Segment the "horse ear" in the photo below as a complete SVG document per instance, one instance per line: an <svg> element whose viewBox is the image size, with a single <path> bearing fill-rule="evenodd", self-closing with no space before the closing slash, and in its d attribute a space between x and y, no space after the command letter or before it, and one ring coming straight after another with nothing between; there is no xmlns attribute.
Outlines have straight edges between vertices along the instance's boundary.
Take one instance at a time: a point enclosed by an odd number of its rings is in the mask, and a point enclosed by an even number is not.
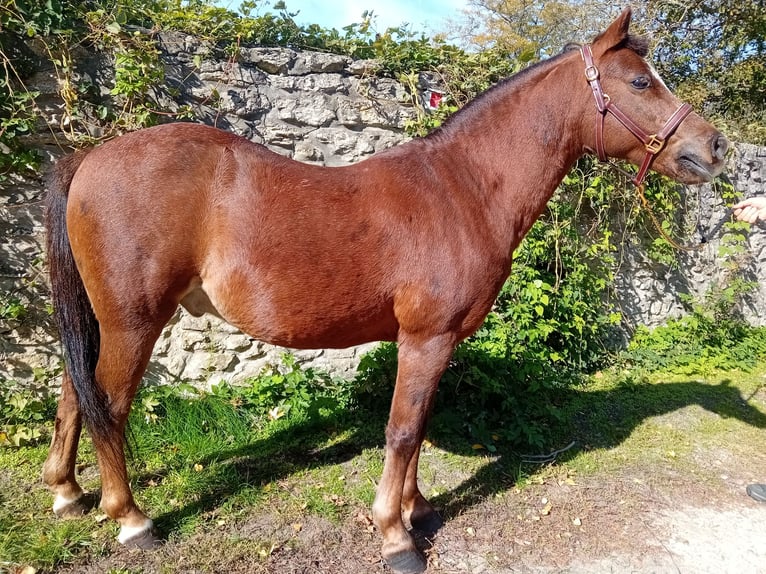
<svg viewBox="0 0 766 574"><path fill-rule="evenodd" d="M622 43L628 35L632 12L630 7L626 7L617 18L603 33L599 34L593 42L593 52L600 55Z"/></svg>

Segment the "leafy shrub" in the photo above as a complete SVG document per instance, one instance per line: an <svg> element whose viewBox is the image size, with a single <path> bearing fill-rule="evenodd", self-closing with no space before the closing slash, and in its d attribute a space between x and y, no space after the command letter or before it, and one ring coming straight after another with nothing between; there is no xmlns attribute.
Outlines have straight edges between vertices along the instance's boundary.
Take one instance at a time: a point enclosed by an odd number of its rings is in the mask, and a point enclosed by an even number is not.
<svg viewBox="0 0 766 574"><path fill-rule="evenodd" d="M47 430L54 415L56 402L54 396L46 386L34 389L20 389L10 385L5 388L0 388L0 446L7 445L18 447L33 444L47 436ZM2 381L4 387L8 382Z"/></svg>
<svg viewBox="0 0 766 574"><path fill-rule="evenodd" d="M702 304L694 304L689 315L669 320L665 325L650 329L641 325L637 330L627 350L621 354L621 362L630 367L650 371L664 369L687 375L704 374L717 369L739 369L748 370L766 358L766 328L750 326L733 312L738 293L752 289L752 283L738 281L726 288L712 290Z"/></svg>
<svg viewBox="0 0 766 574"><path fill-rule="evenodd" d="M213 387L211 394L235 402L237 406L257 416L275 420L295 412L322 416L338 408L343 408L349 404L351 399L348 383L312 368L302 369L292 354L284 354L280 364L268 366L259 376L249 379L242 385L232 385L225 382Z"/></svg>

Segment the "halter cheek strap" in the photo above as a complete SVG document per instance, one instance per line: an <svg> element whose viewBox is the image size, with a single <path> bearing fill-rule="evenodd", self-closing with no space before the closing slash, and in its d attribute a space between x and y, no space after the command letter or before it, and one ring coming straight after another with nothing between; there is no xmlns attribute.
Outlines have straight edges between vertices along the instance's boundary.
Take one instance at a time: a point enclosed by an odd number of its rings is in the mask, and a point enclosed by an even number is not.
<svg viewBox="0 0 766 574"><path fill-rule="evenodd" d="M585 76L593 93L599 115L596 124L596 153L601 161L606 161L607 155L604 146L604 122L607 113L611 113L627 130L643 143L646 149L646 154L633 183L637 186L641 185L654 159L663 149L667 139L691 112L693 108L688 104L684 103L674 112L657 133L651 135L645 131L620 110L618 106L612 102L608 94L604 93L599 80L600 73L594 63L592 52L590 45L586 44L581 47L581 55L585 64Z"/></svg>

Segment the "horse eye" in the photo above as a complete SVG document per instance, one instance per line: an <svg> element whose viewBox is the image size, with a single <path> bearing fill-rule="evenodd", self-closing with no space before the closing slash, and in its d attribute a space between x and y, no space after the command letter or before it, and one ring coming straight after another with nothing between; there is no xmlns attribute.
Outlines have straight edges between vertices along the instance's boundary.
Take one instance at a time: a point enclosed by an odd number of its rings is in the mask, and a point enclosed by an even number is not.
<svg viewBox="0 0 766 574"><path fill-rule="evenodd" d="M649 78L645 76L639 76L631 82L632 86L637 89L642 90L647 88L652 84Z"/></svg>

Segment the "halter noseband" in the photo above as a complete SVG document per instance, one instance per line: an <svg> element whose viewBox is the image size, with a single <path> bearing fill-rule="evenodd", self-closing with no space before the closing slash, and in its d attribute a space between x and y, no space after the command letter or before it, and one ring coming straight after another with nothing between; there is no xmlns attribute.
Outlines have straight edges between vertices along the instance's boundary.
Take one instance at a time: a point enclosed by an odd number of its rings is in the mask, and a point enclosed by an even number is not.
<svg viewBox="0 0 766 574"><path fill-rule="evenodd" d="M600 160L605 161L607 157L604 147L604 122L607 112L611 113L626 129L645 145L646 154L633 183L640 187L655 157L664 147L666 140L692 111L692 107L688 104L684 103L673 113L657 134L648 134L620 110L603 91L599 79L600 74L594 63L592 52L590 45L586 44L581 47L581 55L585 63L585 76L593 92L600 118L597 119L596 128L596 151Z"/></svg>

